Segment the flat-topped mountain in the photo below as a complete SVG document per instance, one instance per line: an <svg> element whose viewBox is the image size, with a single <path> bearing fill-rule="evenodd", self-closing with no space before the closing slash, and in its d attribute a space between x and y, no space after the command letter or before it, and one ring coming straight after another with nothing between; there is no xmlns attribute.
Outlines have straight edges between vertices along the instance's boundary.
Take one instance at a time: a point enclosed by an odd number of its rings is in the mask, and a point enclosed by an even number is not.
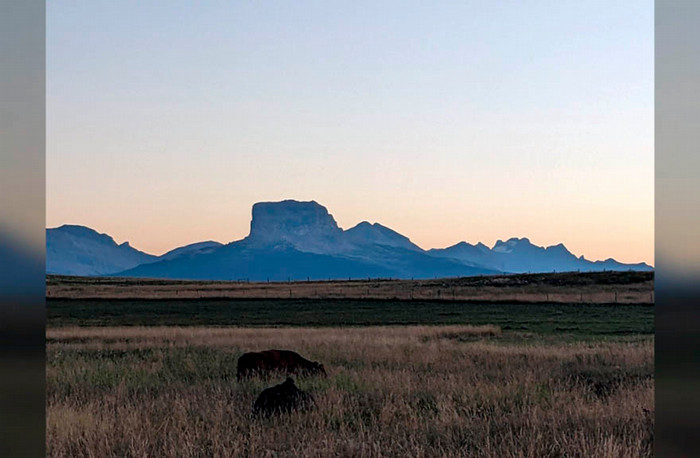
<svg viewBox="0 0 700 458"><path fill-rule="evenodd" d="M211 252L135 267L117 275L144 277L231 280L244 279L263 281L279 281L309 279L339 279L376 277L393 278L417 278L450 277L498 273L493 269L467 265L457 260L431 256L404 236L379 224L363 222L348 230L341 229L326 208L314 201L307 202L287 201L258 203L253 206L250 234L243 239L218 248Z"/></svg>
<svg viewBox="0 0 700 458"><path fill-rule="evenodd" d="M249 234L244 241L251 247L264 248L287 244L301 251L313 253L326 253L336 251L339 247L343 231L338 226L332 215L328 213L326 208L314 201L308 202L302 202L291 200L287 200L280 202L263 202L254 204L252 210L252 217Z"/></svg>
<svg viewBox="0 0 700 458"><path fill-rule="evenodd" d="M407 237L378 223L362 222L347 230L341 229L326 208L315 201L305 202L287 200L279 202L260 202L253 206L249 236L225 245L215 242L200 242L178 248L158 257L143 253L125 244L117 245L111 237L81 226L66 226L47 230L47 273L74 275L112 275L159 278L271 281L381 277L402 278L452 277L503 273L623 270L653 270L646 264L623 264L611 259L593 262L574 255L562 244L546 247L535 246L526 238L512 238L505 241L499 240L491 249L481 243L474 245L464 242L442 249L423 250Z"/></svg>

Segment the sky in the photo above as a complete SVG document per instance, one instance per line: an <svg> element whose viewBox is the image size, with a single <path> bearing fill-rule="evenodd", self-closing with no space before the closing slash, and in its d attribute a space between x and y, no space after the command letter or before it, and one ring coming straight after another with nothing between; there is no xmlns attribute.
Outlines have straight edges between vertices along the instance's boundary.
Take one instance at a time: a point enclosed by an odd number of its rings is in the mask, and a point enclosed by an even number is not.
<svg viewBox="0 0 700 458"><path fill-rule="evenodd" d="M449 246L462 241L492 245L499 239L522 236L541 246L563 243L574 253L592 260L614 258L623 262L654 262L654 1L444 1L263 2L94 0L87 2L57 0L47 3L47 227L83 224L149 253L160 254L178 246L205 240L235 241L248 235L252 206L256 201L315 200L328 208L343 229L366 220L393 228L425 249Z"/></svg>

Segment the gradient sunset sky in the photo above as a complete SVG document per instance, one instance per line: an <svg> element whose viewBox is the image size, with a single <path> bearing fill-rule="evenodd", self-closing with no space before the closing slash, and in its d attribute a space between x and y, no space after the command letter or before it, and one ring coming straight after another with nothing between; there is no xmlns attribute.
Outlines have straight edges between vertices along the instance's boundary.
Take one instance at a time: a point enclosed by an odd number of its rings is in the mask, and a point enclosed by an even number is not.
<svg viewBox="0 0 700 458"><path fill-rule="evenodd" d="M224 2L92 0L88 2L57 0L47 4L47 228L68 223L86 225L154 255L199 240L235 241L248 234L252 205L257 201L315 200L328 208L343 229L366 220L391 227L426 249L452 245L460 241L493 243L498 239L527 236L535 245L565 244L573 253L594 260L612 257L620 261L654 263L654 5L652 0L608 1L312 2Z"/></svg>

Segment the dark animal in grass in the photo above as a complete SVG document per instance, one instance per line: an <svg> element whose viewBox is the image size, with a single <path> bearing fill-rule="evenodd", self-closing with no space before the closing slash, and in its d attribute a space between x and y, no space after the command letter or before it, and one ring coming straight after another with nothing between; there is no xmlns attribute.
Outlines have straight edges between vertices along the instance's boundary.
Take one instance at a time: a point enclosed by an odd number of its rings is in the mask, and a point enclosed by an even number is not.
<svg viewBox="0 0 700 458"><path fill-rule="evenodd" d="M315 403L313 396L299 389L295 384L293 379L288 377L283 383L263 390L255 402L253 408L253 414L268 417L275 414L289 413L293 411L304 411L309 410L314 407Z"/></svg>
<svg viewBox="0 0 700 458"><path fill-rule="evenodd" d="M306 359L301 356L296 352L283 350L266 350L268 351L244 353L238 360L237 373L237 378L239 381L243 378L255 375L262 376L266 376L276 372L292 375L310 376L315 375L326 377L327 375L323 365Z"/></svg>

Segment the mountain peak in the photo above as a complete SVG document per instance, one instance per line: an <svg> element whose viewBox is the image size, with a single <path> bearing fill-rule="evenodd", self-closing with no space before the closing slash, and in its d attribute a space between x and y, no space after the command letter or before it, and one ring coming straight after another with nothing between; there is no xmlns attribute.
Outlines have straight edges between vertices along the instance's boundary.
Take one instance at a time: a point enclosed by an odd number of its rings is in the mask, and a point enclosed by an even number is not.
<svg viewBox="0 0 700 458"><path fill-rule="evenodd" d="M495 244L491 250L495 252L506 253L510 253L514 248L518 247L522 247L533 246L529 239L527 237L519 238L515 237L511 237L505 242L499 239Z"/></svg>
<svg viewBox="0 0 700 458"><path fill-rule="evenodd" d="M328 244L342 233L333 217L325 207L314 201L285 200L278 202L260 202L253 205L250 234L247 239L249 243L258 246L269 246L285 242L289 243L302 251L318 252L326 250Z"/></svg>
<svg viewBox="0 0 700 458"><path fill-rule="evenodd" d="M82 225L68 224L64 224L60 226L53 228L49 228L46 230L53 230L72 231L85 232L90 233L90 232L94 233L98 233L97 231L89 227Z"/></svg>
<svg viewBox="0 0 700 458"><path fill-rule="evenodd" d="M90 239L104 243L117 245L113 238L107 234L101 233L89 227L81 225L64 224L58 227L47 229L47 235L49 234L53 236L62 236L83 238Z"/></svg>
<svg viewBox="0 0 700 458"><path fill-rule="evenodd" d="M81 225L65 224L55 228L50 228L46 230L61 232L66 233L86 235L100 235L100 233L93 229L89 227Z"/></svg>
<svg viewBox="0 0 700 458"><path fill-rule="evenodd" d="M64 225L59 227L46 230L46 272L51 273L57 273L71 275L102 275L121 271L142 264L155 261L156 257L142 252L131 247L128 241L118 245L110 235L100 233L88 227L76 225Z"/></svg>
<svg viewBox="0 0 700 458"><path fill-rule="evenodd" d="M344 232L344 238L351 243L361 245L376 244L403 248L413 250L422 251L418 246L411 242L409 238L389 228L378 223L371 223L364 221L349 229Z"/></svg>
<svg viewBox="0 0 700 458"><path fill-rule="evenodd" d="M197 242L174 249L160 256L160 259L165 260L170 260L185 255L189 256L197 254L211 252L223 246L221 243L214 241L207 241L203 242Z"/></svg>

